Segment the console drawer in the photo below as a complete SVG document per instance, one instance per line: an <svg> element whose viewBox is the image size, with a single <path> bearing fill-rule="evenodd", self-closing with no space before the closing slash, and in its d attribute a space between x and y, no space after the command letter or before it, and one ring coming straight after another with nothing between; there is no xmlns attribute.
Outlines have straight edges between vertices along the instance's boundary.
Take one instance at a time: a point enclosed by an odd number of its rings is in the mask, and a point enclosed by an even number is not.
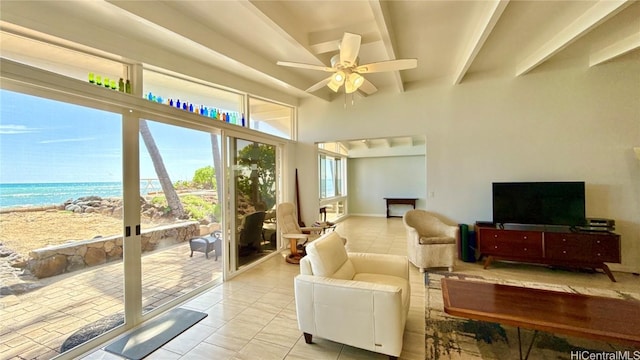
<svg viewBox="0 0 640 360"><path fill-rule="evenodd" d="M545 233L545 256L549 259L591 263L596 263L607 262L618 263L621 261L620 250L619 235L606 233L602 234L576 233Z"/></svg>
<svg viewBox="0 0 640 360"><path fill-rule="evenodd" d="M479 244L480 252L487 255L503 256L519 258L539 258L543 256L542 241L542 233L533 231L502 230L496 229L482 229L479 236Z"/></svg>

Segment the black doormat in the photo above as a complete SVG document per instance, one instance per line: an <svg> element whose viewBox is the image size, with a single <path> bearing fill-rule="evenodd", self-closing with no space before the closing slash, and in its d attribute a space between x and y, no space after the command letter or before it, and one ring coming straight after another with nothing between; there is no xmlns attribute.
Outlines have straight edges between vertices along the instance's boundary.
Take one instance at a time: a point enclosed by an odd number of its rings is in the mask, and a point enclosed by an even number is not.
<svg viewBox="0 0 640 360"><path fill-rule="evenodd" d="M137 360L142 359L168 342L201 320L208 316L206 313L180 308L176 308L145 323L139 328L133 331L122 338L107 346L104 350L128 359L132 359Z"/></svg>

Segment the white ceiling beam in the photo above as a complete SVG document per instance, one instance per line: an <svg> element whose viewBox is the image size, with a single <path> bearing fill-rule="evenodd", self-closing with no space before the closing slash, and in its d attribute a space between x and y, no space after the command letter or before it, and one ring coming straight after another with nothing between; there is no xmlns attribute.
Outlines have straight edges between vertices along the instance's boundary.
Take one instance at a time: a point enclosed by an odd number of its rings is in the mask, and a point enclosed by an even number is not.
<svg viewBox="0 0 640 360"><path fill-rule="evenodd" d="M243 0L238 2L256 16L260 18L262 22L269 25L269 27L280 33L280 35L290 43L295 45L300 49L305 51L318 61L314 65L326 65L317 55L305 37L303 32L299 31L300 27L296 18L288 15L288 12L282 10L281 5L276 2L268 2L252 0ZM312 94L330 102L331 96L326 92L321 92L315 91Z"/></svg>
<svg viewBox="0 0 640 360"><path fill-rule="evenodd" d="M590 56L590 67L600 64L618 57L640 48L640 31L616 42L610 45L592 53Z"/></svg>
<svg viewBox="0 0 640 360"><path fill-rule="evenodd" d="M285 86L289 86L304 91L308 86L307 82L286 71L281 67L250 50L242 47L227 37L212 31L205 26L182 14L167 3L155 1L154 6L150 6L146 3L137 1L105 0L109 3L145 20L154 26L175 33L191 42L207 49L212 52L212 56L223 57L230 61L241 65L248 73L256 71ZM330 100L326 94L318 93L312 95L323 99Z"/></svg>
<svg viewBox="0 0 640 360"><path fill-rule="evenodd" d="M395 43L392 25L390 21L390 17L386 2L378 0L371 0L368 2L373 13L376 24L381 36L381 39L383 43L389 60L396 60L395 47ZM399 92L404 92L404 86L400 72L401 71L394 71L390 73L394 78L394 82Z"/></svg>
<svg viewBox="0 0 640 360"><path fill-rule="evenodd" d="M283 9L282 5L277 2L269 2L250 0L237 1L242 6L260 19L263 23L268 24L270 28L278 32L280 36L300 49L306 51L308 54L317 59L316 65L325 65L315 54L310 46L303 32L299 31L301 25L297 23L296 18L288 15L288 12Z"/></svg>
<svg viewBox="0 0 640 360"><path fill-rule="evenodd" d="M471 35L470 41L461 58L458 62L459 65L455 75L454 86L460 83L466 74L469 68L480 51L486 40L487 40L508 4L510 0L500 0L489 3L487 10L481 17L478 22L478 25Z"/></svg>
<svg viewBox="0 0 640 360"><path fill-rule="evenodd" d="M372 21L349 25L346 29L344 27L308 33L308 41L309 47L314 54L322 54L332 52L337 52L345 31L360 35L362 36L361 45L364 45L375 42L380 40L378 34L371 29L376 29L376 24Z"/></svg>
<svg viewBox="0 0 640 360"><path fill-rule="evenodd" d="M385 141L385 145L389 148L391 148L393 146L392 141L390 138L385 138L384 141Z"/></svg>
<svg viewBox="0 0 640 360"><path fill-rule="evenodd" d="M346 150L350 150L351 147L349 142L341 142L343 141L337 143L346 149Z"/></svg>
<svg viewBox="0 0 640 360"><path fill-rule="evenodd" d="M559 32L541 47L525 58L516 68L516 77L527 73L544 62L587 33L598 26L605 21L633 3L633 0L601 0L594 5L570 24Z"/></svg>

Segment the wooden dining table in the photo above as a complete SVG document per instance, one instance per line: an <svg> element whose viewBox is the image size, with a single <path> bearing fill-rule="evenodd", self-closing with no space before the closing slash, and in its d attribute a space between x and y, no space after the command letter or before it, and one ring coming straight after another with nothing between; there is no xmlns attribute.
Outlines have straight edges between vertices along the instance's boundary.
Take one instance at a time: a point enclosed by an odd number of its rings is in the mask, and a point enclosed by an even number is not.
<svg viewBox="0 0 640 360"><path fill-rule="evenodd" d="M445 312L451 315L517 327L521 359L527 359L538 331L542 331L592 339L602 341L628 344L640 347L640 301L581 294L475 281L443 278L441 284ZM520 328L524 328L534 330L534 335L524 357L520 336Z"/></svg>

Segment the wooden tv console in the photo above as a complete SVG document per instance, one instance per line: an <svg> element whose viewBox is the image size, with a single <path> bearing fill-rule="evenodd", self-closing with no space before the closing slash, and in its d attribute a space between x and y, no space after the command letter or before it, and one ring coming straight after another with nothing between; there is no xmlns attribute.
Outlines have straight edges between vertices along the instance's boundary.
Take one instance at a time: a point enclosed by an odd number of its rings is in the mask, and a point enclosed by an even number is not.
<svg viewBox="0 0 640 360"><path fill-rule="evenodd" d="M475 228L480 256L487 256L484 265L485 270L495 258L496 259L579 268L603 269L612 282L616 281L606 263L621 263L620 235L609 232L560 232L556 231L500 229L493 227L476 225Z"/></svg>

